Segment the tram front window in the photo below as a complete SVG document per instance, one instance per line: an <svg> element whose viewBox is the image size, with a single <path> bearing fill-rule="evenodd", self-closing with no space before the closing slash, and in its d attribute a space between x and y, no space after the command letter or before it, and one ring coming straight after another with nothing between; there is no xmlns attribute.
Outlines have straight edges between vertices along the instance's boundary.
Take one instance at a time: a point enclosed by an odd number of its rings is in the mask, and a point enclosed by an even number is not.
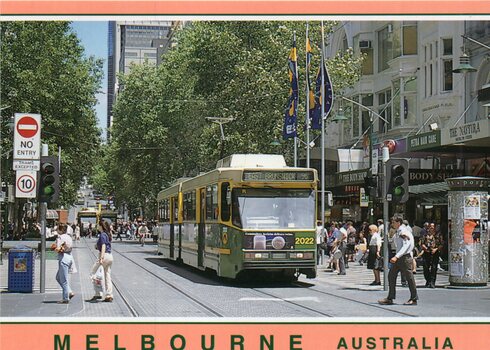
<svg viewBox="0 0 490 350"><path fill-rule="evenodd" d="M283 229L292 228L309 229L314 228L315 204L315 195L312 190L298 189L281 189L263 188L259 189L245 188L233 189L233 222L245 229Z"/></svg>

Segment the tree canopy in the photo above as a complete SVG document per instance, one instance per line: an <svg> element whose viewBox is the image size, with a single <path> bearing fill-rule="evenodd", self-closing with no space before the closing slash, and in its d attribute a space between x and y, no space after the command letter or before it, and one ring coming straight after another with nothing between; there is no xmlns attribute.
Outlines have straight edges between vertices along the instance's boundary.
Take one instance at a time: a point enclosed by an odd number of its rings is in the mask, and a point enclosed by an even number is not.
<svg viewBox="0 0 490 350"><path fill-rule="evenodd" d="M190 176L212 169L220 157L236 153L284 153L288 159L292 158L292 142L285 142L280 150L270 143L281 136L289 86L287 71L287 59L295 32L299 57L305 57L305 22L258 21L250 22L233 21L211 22L194 22L177 32L174 47L164 55L162 64L157 67L146 64L132 67L130 74L120 76L121 91L114 106L112 137L108 148L105 169L109 175L98 177L106 182L98 184L115 193L118 201L127 203L132 207L150 207L160 189L179 177ZM358 78L361 59L354 56L350 49L327 62L334 86L339 90L351 84ZM314 49L312 67L319 67L320 24L316 22L310 24L310 36ZM234 119L224 126L225 141L221 136L219 125L210 121L206 117L220 117ZM305 111L300 96L298 131L302 133ZM304 96L304 79L305 69L299 61L300 83L300 95ZM336 23L328 23L326 33L331 31ZM313 82L315 72L310 75Z"/></svg>
<svg viewBox="0 0 490 350"><path fill-rule="evenodd" d="M43 143L49 144L49 155L57 155L61 148L61 199L59 204L70 205L76 200L76 193L83 177L90 174L100 145L100 134L95 113L96 93L100 88L103 73L102 60L84 56L84 50L75 34L71 30L69 22L54 21L30 22L16 21L14 22L1 22L0 27L1 104L2 128L2 149L12 149L12 135L6 126L14 113L39 113L42 118L41 136ZM12 175L3 171L2 180L12 182Z"/></svg>

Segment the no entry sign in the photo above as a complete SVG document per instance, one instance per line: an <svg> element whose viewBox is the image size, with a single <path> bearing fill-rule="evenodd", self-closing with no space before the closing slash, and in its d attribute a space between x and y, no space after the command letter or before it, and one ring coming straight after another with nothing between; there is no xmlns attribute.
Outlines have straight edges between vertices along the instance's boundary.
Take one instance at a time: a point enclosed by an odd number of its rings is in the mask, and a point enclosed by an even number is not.
<svg viewBox="0 0 490 350"><path fill-rule="evenodd" d="M14 159L19 160L23 160L27 159L32 160L40 160L40 129L41 116L38 114L16 113L15 116L14 151Z"/></svg>
<svg viewBox="0 0 490 350"><path fill-rule="evenodd" d="M28 115L24 116L23 116L18 120L16 128L19 135L23 137L24 138L32 138L38 133L39 127L37 120L32 117Z"/></svg>

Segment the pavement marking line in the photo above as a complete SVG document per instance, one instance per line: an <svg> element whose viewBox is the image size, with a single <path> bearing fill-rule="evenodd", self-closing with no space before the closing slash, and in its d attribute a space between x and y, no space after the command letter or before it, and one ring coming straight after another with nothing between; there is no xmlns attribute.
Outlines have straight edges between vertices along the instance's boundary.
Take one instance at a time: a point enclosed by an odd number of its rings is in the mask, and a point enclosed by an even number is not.
<svg viewBox="0 0 490 350"><path fill-rule="evenodd" d="M270 298L250 297L244 297L239 299L239 301L281 301L279 302L286 301L309 301L320 302L318 298L316 297L303 297L283 298L284 299L278 298Z"/></svg>

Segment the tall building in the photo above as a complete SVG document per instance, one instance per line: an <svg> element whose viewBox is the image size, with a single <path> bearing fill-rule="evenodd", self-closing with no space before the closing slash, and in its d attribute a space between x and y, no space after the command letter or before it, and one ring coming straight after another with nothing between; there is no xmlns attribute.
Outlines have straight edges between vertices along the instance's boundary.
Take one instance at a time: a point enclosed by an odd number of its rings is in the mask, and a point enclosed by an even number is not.
<svg viewBox="0 0 490 350"><path fill-rule="evenodd" d="M327 158L326 189L333 191L335 202L327 214L327 220L365 220L372 211L378 219L382 205L369 203L362 191L366 178L382 168L376 166L381 158L382 145L389 145L391 158L410 158L410 198L407 203L392 207L394 211L404 213L411 222L430 220L447 222L447 191L446 178L460 176L477 176L490 177L490 163L488 159L488 146L490 142L490 121L489 117L490 99L490 21L350 21L344 23L329 37L328 56L332 56L351 47L355 53L364 55L361 77L357 83L343 91L336 91L334 114L340 106L349 119L341 124L330 123L326 130L329 150ZM320 168L320 149L313 149L311 165Z"/></svg>
<svg viewBox="0 0 490 350"><path fill-rule="evenodd" d="M129 73L133 64L139 65L145 62L156 65L161 62L161 56L169 46L168 42L171 35L172 29L175 23L171 21L110 21L108 25L108 77L107 100L107 128L110 129L112 122L112 112L114 103L120 88L117 77L117 73Z"/></svg>

